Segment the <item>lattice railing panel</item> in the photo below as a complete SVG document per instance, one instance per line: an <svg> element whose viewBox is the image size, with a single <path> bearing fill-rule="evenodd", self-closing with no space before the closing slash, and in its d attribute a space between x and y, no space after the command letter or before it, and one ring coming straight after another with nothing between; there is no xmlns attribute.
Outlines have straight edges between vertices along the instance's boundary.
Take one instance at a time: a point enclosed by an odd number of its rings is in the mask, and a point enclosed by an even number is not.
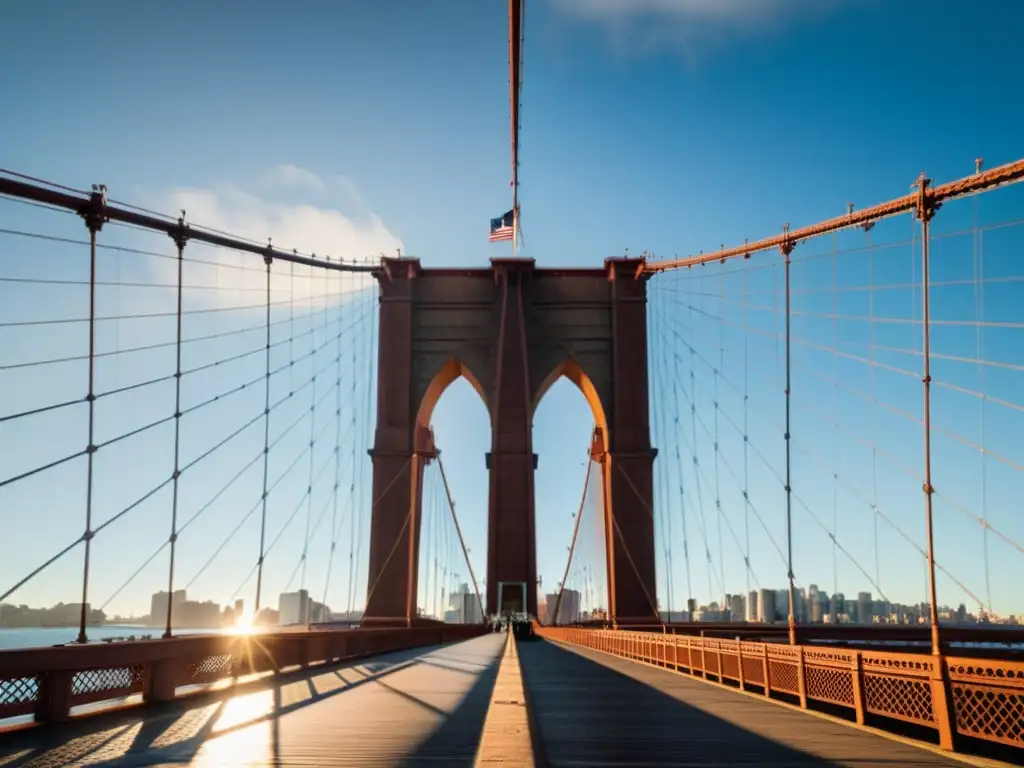
<svg viewBox="0 0 1024 768"><path fill-rule="evenodd" d="M706 674L717 676L720 674L720 657L718 653L714 651L705 649L704 654L704 670Z"/></svg>
<svg viewBox="0 0 1024 768"><path fill-rule="evenodd" d="M1024 691L1016 689L1003 689L987 686L953 683L953 694L957 730L963 734L1024 748Z"/></svg>
<svg viewBox="0 0 1024 768"><path fill-rule="evenodd" d="M999 660L968 659L951 657L946 660L948 673L952 686L957 731L966 735L1024 748L1024 663Z"/></svg>
<svg viewBox="0 0 1024 768"><path fill-rule="evenodd" d="M664 637L654 641L653 654L655 663L664 664L669 655L667 641Z"/></svg>
<svg viewBox="0 0 1024 768"><path fill-rule="evenodd" d="M233 655L216 655L206 657L188 666L188 681L192 684L214 681L233 675Z"/></svg>
<svg viewBox="0 0 1024 768"><path fill-rule="evenodd" d="M829 667L821 667L806 665L805 670L805 684L806 694L808 698L824 701L850 707L854 707L854 699L852 675L850 671Z"/></svg>
<svg viewBox="0 0 1024 768"><path fill-rule="evenodd" d="M0 678L0 718L11 717L29 712L35 708L39 693L39 687L38 678L34 676L22 677Z"/></svg>
<svg viewBox="0 0 1024 768"><path fill-rule="evenodd" d="M744 680L747 683L760 686L764 686L764 679L763 660L760 658L751 658L745 655L742 660Z"/></svg>
<svg viewBox="0 0 1024 768"><path fill-rule="evenodd" d="M773 659L769 659L769 663L770 685L773 690L799 695L798 668L796 664Z"/></svg>
<svg viewBox="0 0 1024 768"><path fill-rule="evenodd" d="M126 696L143 691L145 686L145 666L135 666L85 670L74 673L72 680L71 693L73 704L80 704Z"/></svg>
<svg viewBox="0 0 1024 768"><path fill-rule="evenodd" d="M910 722L934 727L935 721L933 710L930 680L925 680L874 674L864 674L865 709L869 712Z"/></svg>
<svg viewBox="0 0 1024 768"><path fill-rule="evenodd" d="M721 676L736 680L739 680L739 658L735 655L724 652L721 656Z"/></svg>
<svg viewBox="0 0 1024 768"><path fill-rule="evenodd" d="M677 651L676 649L678 665L687 668L692 669L691 656L691 649L681 641L677 641Z"/></svg>

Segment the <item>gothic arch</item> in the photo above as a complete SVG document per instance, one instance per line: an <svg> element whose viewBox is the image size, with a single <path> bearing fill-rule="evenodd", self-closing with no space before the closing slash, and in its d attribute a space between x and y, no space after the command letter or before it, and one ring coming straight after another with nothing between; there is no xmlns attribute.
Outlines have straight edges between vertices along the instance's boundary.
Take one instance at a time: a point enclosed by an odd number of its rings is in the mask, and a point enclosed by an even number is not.
<svg viewBox="0 0 1024 768"><path fill-rule="evenodd" d="M416 423L421 426L429 428L435 407L449 386L457 379L461 377L467 380L480 397L485 407L490 410L487 396L477 377L470 370L466 365L453 356L445 362L430 381L422 398L416 413Z"/></svg>
<svg viewBox="0 0 1024 768"><path fill-rule="evenodd" d="M563 376L573 383L581 392L589 405L594 418L594 425L600 429L603 440L603 447L606 452L609 446L609 439L608 422L605 409L598 392L593 382L580 365L573 358L566 358L548 373L541 381L537 388L533 399L531 411L531 420L544 396L553 384Z"/></svg>

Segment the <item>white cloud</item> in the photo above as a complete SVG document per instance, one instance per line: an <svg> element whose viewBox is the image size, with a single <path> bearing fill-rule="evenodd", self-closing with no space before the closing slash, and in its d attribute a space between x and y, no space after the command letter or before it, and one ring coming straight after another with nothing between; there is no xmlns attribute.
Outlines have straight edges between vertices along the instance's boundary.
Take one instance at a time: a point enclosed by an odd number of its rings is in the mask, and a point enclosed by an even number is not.
<svg viewBox="0 0 1024 768"><path fill-rule="evenodd" d="M249 192L234 183L208 188L177 188L160 193L150 205L168 212L185 211L188 223L263 244L270 238L275 248L348 261L376 261L382 254L393 255L404 244L366 205L353 184L343 177L325 179L297 166L281 165L262 175L254 187L259 193ZM192 242L185 248L187 256L221 265L207 268L188 263L189 274L185 283L209 283L215 280L219 290L195 291L192 301L204 304L231 305L252 304L254 285L262 284L260 257ZM271 289L275 298L294 296L296 303L323 300L324 290L339 291L336 279L307 279L311 269L297 264L293 269L288 262L279 261L272 271ZM157 265L159 282L174 285L176 277L174 261L161 260ZM366 285L366 280L346 279L344 290L353 290ZM253 267L256 271L235 269L239 264Z"/></svg>
<svg viewBox="0 0 1024 768"><path fill-rule="evenodd" d="M315 174L305 169L289 164L284 164L275 167L265 174L263 181L263 186L273 189L283 187L299 187L318 192L326 191L326 183Z"/></svg>
<svg viewBox="0 0 1024 768"><path fill-rule="evenodd" d="M706 54L712 49L732 41L772 32L783 26L817 17L852 0L554 0L555 8L568 20L602 26L617 51L629 55L648 53L652 50L672 47L691 60Z"/></svg>

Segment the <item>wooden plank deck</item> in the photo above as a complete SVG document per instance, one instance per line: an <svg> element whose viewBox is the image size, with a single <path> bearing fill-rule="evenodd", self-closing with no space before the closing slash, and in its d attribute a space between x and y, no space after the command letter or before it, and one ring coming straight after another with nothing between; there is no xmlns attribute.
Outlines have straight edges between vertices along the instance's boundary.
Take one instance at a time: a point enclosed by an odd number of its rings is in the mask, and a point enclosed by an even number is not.
<svg viewBox="0 0 1024 768"><path fill-rule="evenodd" d="M398 652L330 668L272 677L252 686L184 699L161 708L129 710L66 724L0 735L0 768L164 766L463 766L504 764L530 766L843 766L858 767L995 765L990 761L940 754L687 678L675 673L596 652L543 641L508 644L508 635L490 634L469 641L436 648Z"/></svg>
<svg viewBox="0 0 1024 768"><path fill-rule="evenodd" d="M551 766L849 766L859 768L909 766L963 766L961 759L947 756L700 682L676 673L594 651L551 642L521 643L520 654L523 673L538 729L538 739Z"/></svg>
<svg viewBox="0 0 1024 768"><path fill-rule="evenodd" d="M62 726L32 729L0 736L0 768L66 766L358 766L473 766L505 641L505 635L491 634L453 645L393 653L335 667L273 678L254 688L181 700L158 710L138 709L76 721Z"/></svg>

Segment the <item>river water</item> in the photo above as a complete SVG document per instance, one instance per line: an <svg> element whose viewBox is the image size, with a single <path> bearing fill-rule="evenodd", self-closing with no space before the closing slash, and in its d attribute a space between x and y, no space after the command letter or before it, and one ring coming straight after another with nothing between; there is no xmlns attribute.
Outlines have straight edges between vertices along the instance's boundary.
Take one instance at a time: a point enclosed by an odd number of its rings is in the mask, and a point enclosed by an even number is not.
<svg viewBox="0 0 1024 768"><path fill-rule="evenodd" d="M78 627L49 627L47 628L0 628L0 651L36 647L46 647L71 643L77 639ZM115 626L87 627L87 634L90 642L97 642L112 638L126 638L133 635L137 638L148 635L158 639L163 633L163 628L159 627L140 626ZM218 634L225 630L218 629L174 629L175 635L205 634Z"/></svg>

